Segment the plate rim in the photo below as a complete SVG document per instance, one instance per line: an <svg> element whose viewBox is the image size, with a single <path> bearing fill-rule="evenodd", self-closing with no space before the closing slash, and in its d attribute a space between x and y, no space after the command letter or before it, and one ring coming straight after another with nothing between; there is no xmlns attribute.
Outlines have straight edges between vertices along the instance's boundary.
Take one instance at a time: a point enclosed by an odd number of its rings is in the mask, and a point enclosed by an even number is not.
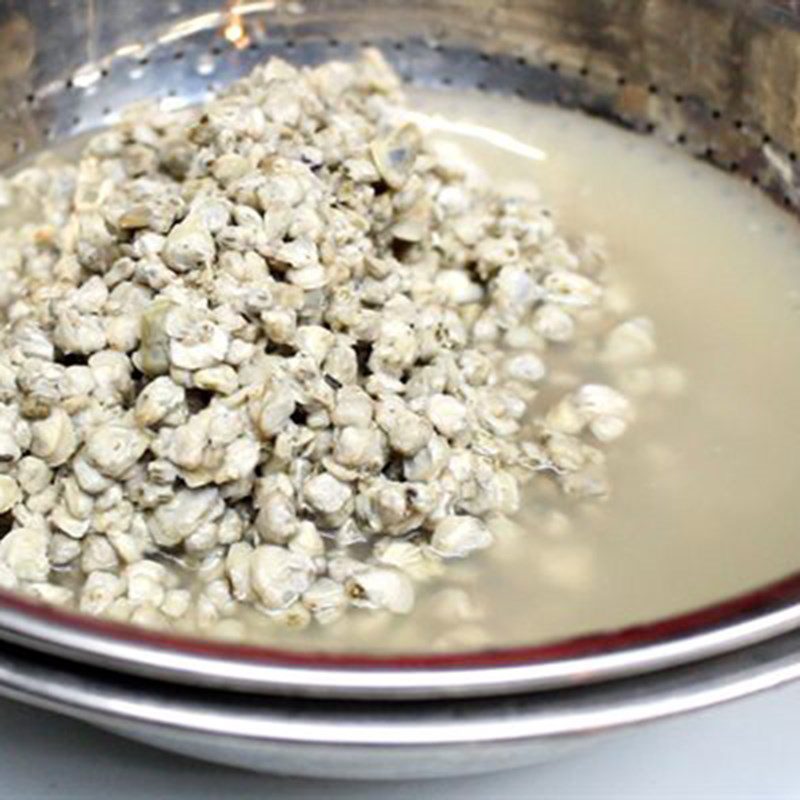
<svg viewBox="0 0 800 800"><path fill-rule="evenodd" d="M0 649L0 695L103 725L117 724L156 727L166 731L226 738L229 742L248 741L294 744L408 748L538 740L603 732L694 711L771 689L800 679L800 634L796 631L740 651L703 662L605 684L567 689L545 695L538 693L479 700L451 698L439 702L367 703L318 702L296 698L250 698L224 691L211 692L185 686L178 691L163 682L138 680L99 668L76 671L68 662L13 648Z"/></svg>

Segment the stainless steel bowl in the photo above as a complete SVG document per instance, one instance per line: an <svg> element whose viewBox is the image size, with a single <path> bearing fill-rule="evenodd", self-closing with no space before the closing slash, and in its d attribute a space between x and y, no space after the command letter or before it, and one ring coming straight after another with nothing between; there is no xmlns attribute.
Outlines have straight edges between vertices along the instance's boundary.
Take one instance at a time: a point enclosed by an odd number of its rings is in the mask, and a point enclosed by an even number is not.
<svg viewBox="0 0 800 800"><path fill-rule="evenodd" d="M112 121L122 107L148 96L171 102L197 102L273 54L303 63L348 56L367 43L382 48L409 82L472 87L580 109L663 139L751 182L794 213L800 206L798 186L800 51L800 11L794 3L764 0L504 0L500 2L355 0L265 0L224 5L212 0L3 0L0 4L0 164L9 165L27 153ZM321 774L368 773L441 773L523 762L541 745L584 738L587 733L702 706L793 678L799 668L793 655L800 619L800 576L715 606L645 626L520 650L389 659L304 655L170 638L41 608L18 598L0 597L0 691L54 707L149 741L231 763ZM420 761L420 744L443 754L434 764ZM346 768L339 762L349 754L359 762Z"/></svg>
<svg viewBox="0 0 800 800"><path fill-rule="evenodd" d="M551 759L638 724L705 708L800 678L800 633L793 633L729 655L654 674L588 687L497 698L403 702L345 702L252 696L175 686L93 668L75 669L73 665L11 646L0 651L0 693L95 724L102 728L151 745L216 762L260 771L313 777L406 779L491 772Z"/></svg>
<svg viewBox="0 0 800 800"><path fill-rule="evenodd" d="M584 685L659 670L738 650L800 628L800 578L793 578L717 605L642 626L533 647L482 652L396 656L292 652L261 646L248 646L180 637L85 617L37 605L23 598L0 595L0 640L80 663L112 668L130 675L160 679L175 683L251 693L327 699L385 699L392 700L495 696Z"/></svg>

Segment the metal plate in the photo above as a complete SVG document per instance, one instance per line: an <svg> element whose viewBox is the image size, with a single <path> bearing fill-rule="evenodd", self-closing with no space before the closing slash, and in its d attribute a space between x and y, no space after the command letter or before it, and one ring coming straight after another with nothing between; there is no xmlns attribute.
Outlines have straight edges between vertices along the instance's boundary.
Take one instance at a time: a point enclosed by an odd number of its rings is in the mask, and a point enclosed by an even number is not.
<svg viewBox="0 0 800 800"><path fill-rule="evenodd" d="M651 0L586 4L583 0L509 0L491 5L458 0L396 4L388 1L242 2L223 7L210 0L178 0L156 4L85 0L0 1L0 166L42 146L112 121L123 106L149 96L174 104L199 100L273 54L308 63L350 54L366 43L381 46L409 82L470 86L583 109L640 130L652 132L753 182L792 209L800 202L795 152L800 140L792 99L800 83L799 14L782 2ZM16 598L0 598L0 638L43 651L180 682L246 690L337 697L419 697L505 693L599 681L709 657L773 637L800 625L800 579L796 578L709 609L638 628L540 647L485 653L391 659L296 654L167 637L43 609ZM247 37L230 34L234 21L243 27Z"/></svg>
<svg viewBox="0 0 800 800"><path fill-rule="evenodd" d="M662 673L594 687L500 699L397 704L309 701L260 697L238 697L230 693L169 686L69 664L12 647L0 651L0 694L68 715L161 748L220 763L266 772L320 777L405 779L489 772L547 760L634 725L703 708L777 686L800 677L796 653L800 645L800 634L795 633L738 653Z"/></svg>

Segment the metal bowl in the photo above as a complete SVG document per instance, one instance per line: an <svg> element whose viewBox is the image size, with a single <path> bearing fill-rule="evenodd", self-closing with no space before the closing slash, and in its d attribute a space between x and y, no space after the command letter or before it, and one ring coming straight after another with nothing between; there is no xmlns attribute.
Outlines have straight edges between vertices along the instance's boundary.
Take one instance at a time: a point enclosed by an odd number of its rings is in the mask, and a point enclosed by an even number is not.
<svg viewBox="0 0 800 800"><path fill-rule="evenodd" d="M800 678L800 633L794 633L721 657L654 674L589 687L498 698L403 702L342 702L238 695L234 693L179 687L94 668L80 667L9 645L0 652L0 694L80 719L112 732L155 746L203 759L264 772L314 777L408 779L491 772L556 758L619 731L634 729L638 724L705 708Z"/></svg>
<svg viewBox="0 0 800 800"><path fill-rule="evenodd" d="M155 678L181 684L251 693L329 699L374 699L396 700L494 696L583 685L659 670L742 649L800 627L800 578L796 577L718 605L647 625L533 647L482 652L378 657L354 654L306 653L180 637L72 614L0 593L0 640L79 663L113 668L135 677Z"/></svg>
<svg viewBox="0 0 800 800"><path fill-rule="evenodd" d="M306 64L350 55L367 43L381 48L409 82L470 87L581 109L636 130L655 135L753 183L794 214L800 207L796 155L800 148L797 102L800 73L800 11L793 2L738 0L505 0L493 3L452 0L393 2L389 0L267 0L221 5L218 0L130 1L120 0L2 0L0 6L0 165L9 165L27 153L112 121L121 108L144 97L161 97L166 103L199 101L273 54ZM420 753L413 741L441 748L442 761L424 772L464 771L465 741L497 744L471 766L528 761L531 742L568 740L591 731L710 704L795 677L792 630L800 627L800 575L713 606L643 626L532 648L481 653L391 658L310 655L173 638L59 612L11 596L0 596L1 690L168 746L239 764L274 766L275 753L318 753L317 774L344 774L333 753L338 747L364 757L362 772L397 770ZM335 699L406 699L403 705L335 705ZM289 756L283 769L309 771L298 756ZM502 699L446 701L442 698L512 695ZM311 695L327 699L314 705L296 698ZM153 679L185 684L191 688L166 687ZM249 691L247 700L221 689ZM116 674L81 665L104 665ZM255 692L271 696L253 702Z"/></svg>

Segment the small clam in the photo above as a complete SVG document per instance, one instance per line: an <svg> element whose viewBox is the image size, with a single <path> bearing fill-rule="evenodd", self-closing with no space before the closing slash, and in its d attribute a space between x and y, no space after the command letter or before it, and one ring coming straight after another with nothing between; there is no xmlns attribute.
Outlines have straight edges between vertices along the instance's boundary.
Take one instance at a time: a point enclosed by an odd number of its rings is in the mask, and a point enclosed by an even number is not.
<svg viewBox="0 0 800 800"><path fill-rule="evenodd" d="M467 428L467 413L465 405L453 396L442 394L434 394L429 398L427 412L428 418L439 433L449 438L455 437Z"/></svg>
<svg viewBox="0 0 800 800"><path fill-rule="evenodd" d="M606 443L614 441L622 436L626 431L628 427L628 423L624 418L610 415L601 415L592 421L589 425L589 429L598 441Z"/></svg>
<svg viewBox="0 0 800 800"><path fill-rule="evenodd" d="M161 613L172 619L179 619L183 617L188 613L191 606L192 598L191 592L186 589L171 589L165 593L165 597L161 604L160 609Z"/></svg>
<svg viewBox="0 0 800 800"><path fill-rule="evenodd" d="M523 353L512 357L507 360L504 367L505 371L509 378L526 383L537 384L545 377L546 372L546 368L544 363L540 357L533 353Z"/></svg>
<svg viewBox="0 0 800 800"><path fill-rule="evenodd" d="M151 532L156 543L164 547L172 547L182 542L199 528L203 522L219 516L225 510L217 490L213 488L184 489L177 492L172 500L156 509L151 518Z"/></svg>
<svg viewBox="0 0 800 800"><path fill-rule="evenodd" d="M302 594L302 603L314 616L316 620L322 624L329 624L340 618L344 612L348 602L344 587L339 583L328 577L320 577Z"/></svg>
<svg viewBox="0 0 800 800"><path fill-rule="evenodd" d="M363 571L359 572L348 580L345 586L346 592L354 606L375 609L384 609L396 614L409 614L414 604L414 589L411 580L399 570L383 567L368 567Z"/></svg>
<svg viewBox="0 0 800 800"><path fill-rule="evenodd" d="M165 329L166 319L173 306L171 301L160 299L150 304L141 317L140 346L136 354L138 366L145 375L154 376L168 372L170 363L169 356L169 338Z"/></svg>
<svg viewBox="0 0 800 800"><path fill-rule="evenodd" d="M0 475L0 514L6 513L17 504L21 498L21 493L19 485L15 479L6 475Z"/></svg>
<svg viewBox="0 0 800 800"><path fill-rule="evenodd" d="M353 468L381 465L384 460L384 438L380 432L374 428L343 427L337 435L333 457L342 466Z"/></svg>
<svg viewBox="0 0 800 800"><path fill-rule="evenodd" d="M28 595L33 597L43 603L56 606L71 606L74 596L73 590L68 587L46 582L34 582L26 585L24 590Z"/></svg>
<svg viewBox="0 0 800 800"><path fill-rule="evenodd" d="M296 408L295 396L291 390L276 385L265 387L260 394L254 396L250 404L251 417L264 438L272 438L281 432L289 421Z"/></svg>
<svg viewBox="0 0 800 800"><path fill-rule="evenodd" d="M276 545L262 545L254 550L251 559L251 577L252 585L260 601L266 608L274 610L284 609L291 605L310 587L314 574L314 566L312 560L307 556Z"/></svg>
<svg viewBox="0 0 800 800"><path fill-rule="evenodd" d="M149 442L147 436L135 427L122 421L110 422L95 429L87 438L85 447L88 458L100 472L108 477L119 479L138 461L147 449Z"/></svg>
<svg viewBox="0 0 800 800"><path fill-rule="evenodd" d="M404 477L410 481L431 481L436 479L444 468L450 455L450 449L447 443L442 437L433 435L428 441L413 457L404 461Z"/></svg>
<svg viewBox="0 0 800 800"><path fill-rule="evenodd" d="M49 537L46 529L39 527L19 527L13 529L0 540L0 563L5 563L19 580L32 581L45 581L50 573L50 564L48 556L48 541Z"/></svg>
<svg viewBox="0 0 800 800"><path fill-rule="evenodd" d="M380 564L397 568L416 580L425 580L441 574L442 570L441 564L437 558L433 557L417 544L393 538L384 538L375 543L373 550L375 558Z"/></svg>
<svg viewBox="0 0 800 800"><path fill-rule="evenodd" d="M485 549L493 543L493 536L485 524L479 518L463 515L455 515L443 518L435 527L431 540L431 547L434 553L444 558L463 558L475 551Z"/></svg>
<svg viewBox="0 0 800 800"><path fill-rule="evenodd" d="M615 365L628 365L642 362L652 357L656 351L654 328L652 321L644 317L637 317L623 322L616 326L606 337L601 354L602 360Z"/></svg>
<svg viewBox="0 0 800 800"><path fill-rule="evenodd" d="M271 620L283 626L292 630L301 630L307 627L311 621L311 613L301 602L295 602L288 607L275 610L270 610L268 614Z"/></svg>
<svg viewBox="0 0 800 800"><path fill-rule="evenodd" d="M297 519L295 506L293 500L282 492L273 490L260 500L260 509L256 517L255 526L258 532L264 540L276 543L284 543L293 536L297 527Z"/></svg>
<svg viewBox="0 0 800 800"><path fill-rule="evenodd" d="M91 526L91 520L86 518L81 519L77 518L61 505L58 505L48 519L54 527L74 539L81 539L86 535Z"/></svg>
<svg viewBox="0 0 800 800"><path fill-rule="evenodd" d="M574 319L567 310L555 304L545 303L536 310L533 317L532 326L534 331L545 340L558 343L569 342L575 334L576 326Z"/></svg>
<svg viewBox="0 0 800 800"><path fill-rule="evenodd" d="M185 390L168 377L161 376L147 384L137 397L135 411L135 417L138 424L145 427L158 425L166 418L174 415L185 407Z"/></svg>
<svg viewBox="0 0 800 800"><path fill-rule="evenodd" d="M83 451L79 451L73 459L71 463L72 470L78 484L83 491L95 495L105 491L112 485L112 480L106 477L91 464Z"/></svg>
<svg viewBox="0 0 800 800"><path fill-rule="evenodd" d="M34 422L31 427L32 432L31 453L43 459L50 467L56 467L65 463L74 452L78 444L77 436L72 421L65 411L56 407L46 419Z"/></svg>
<svg viewBox="0 0 800 800"><path fill-rule="evenodd" d="M120 216L119 221L119 226L124 230L146 228L151 225L152 217L150 210L146 205L142 204L131 207Z"/></svg>
<svg viewBox="0 0 800 800"><path fill-rule="evenodd" d="M310 479L304 486L304 495L306 500L313 509L323 514L334 514L342 510L352 497L352 491L349 486L325 472Z"/></svg>
<svg viewBox="0 0 800 800"><path fill-rule="evenodd" d="M126 592L126 580L106 571L97 570L89 574L80 592L79 608L82 612L95 616L99 616L105 614L113 602Z"/></svg>
<svg viewBox="0 0 800 800"><path fill-rule="evenodd" d="M337 392L336 403L332 413L332 421L335 425L343 427L347 426L366 427L371 422L373 414L373 402L363 389L356 386L345 386Z"/></svg>
<svg viewBox="0 0 800 800"><path fill-rule="evenodd" d="M229 547L225 561L225 572L231 585L233 597L241 602L252 600L251 563L253 548L248 542L238 542Z"/></svg>
<svg viewBox="0 0 800 800"><path fill-rule="evenodd" d="M206 370L219 364L224 360L230 343L229 334L219 326L204 320L196 324L187 339L171 338L169 345L169 360L171 365L184 370Z"/></svg>
<svg viewBox="0 0 800 800"><path fill-rule="evenodd" d="M83 541L81 560L81 568L86 574L95 570L116 570L119 565L118 556L111 543L106 537L97 535L89 535Z"/></svg>
<svg viewBox="0 0 800 800"><path fill-rule="evenodd" d="M185 220L174 227L169 234L164 245L163 256L165 263L176 272L181 273L210 266L213 262L216 251L216 245L203 220L199 215L190 214Z"/></svg>
<svg viewBox="0 0 800 800"><path fill-rule="evenodd" d="M576 391L573 396L573 403L578 412L590 419L602 416L613 416L625 418L630 418L632 407L629 400L623 395L611 387L603 384L585 384Z"/></svg>
<svg viewBox="0 0 800 800"><path fill-rule="evenodd" d="M169 621L158 609L150 605L136 606L130 617L130 622L135 625L148 629L157 630L164 630L169 628Z"/></svg>
<svg viewBox="0 0 800 800"><path fill-rule="evenodd" d="M149 604L157 608L162 602L165 596L165 586L167 582L167 569L160 563L149 560L142 560L127 567L124 572L127 585L127 597L134 606L139 606Z"/></svg>
<svg viewBox="0 0 800 800"><path fill-rule="evenodd" d="M291 551L303 553L313 558L323 557L325 553L325 543L321 535L313 523L306 521L302 521L297 527L297 531L288 543L288 547Z"/></svg>
<svg viewBox="0 0 800 800"><path fill-rule="evenodd" d="M483 290L480 285L472 281L468 273L463 270L449 269L451 270L441 270L436 277L436 287L442 291L449 301L457 305L463 305L479 302L483 297Z"/></svg>
<svg viewBox="0 0 800 800"><path fill-rule="evenodd" d="M386 137L374 140L370 145L370 152L376 167L384 181L393 189L399 189L404 185L412 173L416 160L421 148L421 136L417 127L412 124L406 124L394 130Z"/></svg>
<svg viewBox="0 0 800 800"><path fill-rule="evenodd" d="M80 556L82 548L80 541L55 531L50 541L48 553L51 563L55 566L66 566L70 564Z"/></svg>
<svg viewBox="0 0 800 800"><path fill-rule="evenodd" d="M542 284L548 300L553 303L569 307L581 308L591 306L597 303L602 295L602 288L592 280L575 272L564 270L558 270L547 275Z"/></svg>

